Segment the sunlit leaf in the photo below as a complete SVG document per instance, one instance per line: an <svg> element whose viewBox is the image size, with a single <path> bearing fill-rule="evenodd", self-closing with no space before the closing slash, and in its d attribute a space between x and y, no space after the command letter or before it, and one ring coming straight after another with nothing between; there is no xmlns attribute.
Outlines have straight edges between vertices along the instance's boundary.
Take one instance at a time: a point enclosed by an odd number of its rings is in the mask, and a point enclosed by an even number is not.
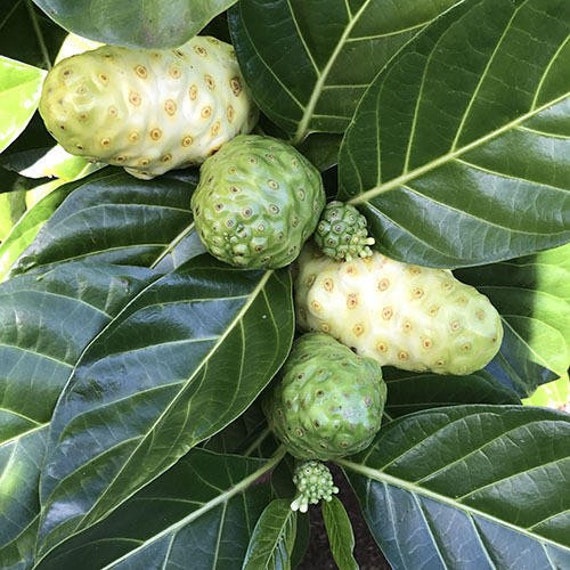
<svg viewBox="0 0 570 570"><path fill-rule="evenodd" d="M215 261L207 254L194 259L155 282L129 304L85 352L57 406L52 419L47 465L42 477L41 490L43 510L40 549L45 552L69 536L98 522L137 490L171 466L192 447L222 429L242 413L260 393L287 356L293 336L293 317L290 276L287 270L272 272L240 270Z"/></svg>
<svg viewBox="0 0 570 570"><path fill-rule="evenodd" d="M567 71L570 64L570 4L564 0L465 0L434 22L399 53L368 89L344 138L339 161L340 197L354 203L367 217L378 248L393 258L425 265L459 267L510 259L570 242L570 84Z"/></svg>

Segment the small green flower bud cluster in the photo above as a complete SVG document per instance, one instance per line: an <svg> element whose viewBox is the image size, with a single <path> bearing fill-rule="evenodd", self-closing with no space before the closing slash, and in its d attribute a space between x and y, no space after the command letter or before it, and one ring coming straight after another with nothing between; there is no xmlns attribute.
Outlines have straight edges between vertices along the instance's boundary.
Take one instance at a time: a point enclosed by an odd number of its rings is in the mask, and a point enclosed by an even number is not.
<svg viewBox="0 0 570 570"><path fill-rule="evenodd" d="M328 467L319 461L310 460L298 464L294 472L293 481L296 486L298 492L295 498L291 504L291 510L306 513L310 504L318 504L319 500L331 501L333 494L337 494L340 490L334 484L332 475Z"/></svg>

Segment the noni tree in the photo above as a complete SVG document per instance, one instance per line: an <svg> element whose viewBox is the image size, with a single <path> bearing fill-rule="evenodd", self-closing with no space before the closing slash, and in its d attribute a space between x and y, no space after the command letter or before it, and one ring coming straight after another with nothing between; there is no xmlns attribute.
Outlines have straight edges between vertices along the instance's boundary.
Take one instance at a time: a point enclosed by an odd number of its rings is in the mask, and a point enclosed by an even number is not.
<svg viewBox="0 0 570 570"><path fill-rule="evenodd" d="M363 523L392 569L570 568L570 425L567 370L570 363L570 9L568 0L273 0L160 1L18 0L0 3L0 561L1 569L310 568L315 515L323 516L330 556L341 570L369 566L352 528Z"/></svg>

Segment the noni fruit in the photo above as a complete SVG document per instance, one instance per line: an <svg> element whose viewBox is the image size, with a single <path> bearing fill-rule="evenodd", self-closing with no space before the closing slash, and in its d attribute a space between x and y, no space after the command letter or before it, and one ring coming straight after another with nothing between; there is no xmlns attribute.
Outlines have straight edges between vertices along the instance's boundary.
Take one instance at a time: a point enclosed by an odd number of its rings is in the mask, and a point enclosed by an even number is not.
<svg viewBox="0 0 570 570"><path fill-rule="evenodd" d="M300 459L318 459L324 461L356 453L369 445L380 428L387 391L380 366L376 360L359 356L329 335L322 333L307 333L296 340L276 382L264 403L264 408L270 428L291 454Z"/></svg>
<svg viewBox="0 0 570 570"><path fill-rule="evenodd" d="M139 178L149 179L171 170L201 163L224 143L238 134L251 131L257 120L257 110L246 87L231 45L211 37L197 36L177 49L147 50L113 46L104 46L63 59L54 66L45 79L40 100L39 110L48 130L66 151L72 154L84 156L90 160L124 167L127 172Z"/></svg>
<svg viewBox="0 0 570 570"><path fill-rule="evenodd" d="M303 244L314 231L325 202L325 195L320 172L301 154L293 147L285 142L274 138L251 134L237 136L204 162L200 170L200 180L191 200L195 226L204 245L214 257L237 267L272 269L288 265L298 256Z"/></svg>
<svg viewBox="0 0 570 570"><path fill-rule="evenodd" d="M349 261L354 258L372 256L372 251L369 246L374 244L375 240L368 235L366 218L352 205L338 201L332 201L326 205L322 213L314 235L315 243L325 255L339 261L345 260Z"/></svg>
<svg viewBox="0 0 570 570"><path fill-rule="evenodd" d="M294 471L293 480L297 490L295 498L291 504L291 509L303 513L307 512L309 505L313 505L317 504L322 500L327 502L331 501L333 495L339 493L339 488L335 486L332 475L329 468L323 462L312 460L307 460L297 464Z"/></svg>
<svg viewBox="0 0 570 570"><path fill-rule="evenodd" d="M295 302L297 322L301 330L322 332L331 335L363 356L374 358L382 365L390 365L410 371L429 371L442 374L465 375L481 369L493 358L500 348L503 332L500 316L487 297L474 288L458 281L449 270L422 267L392 260L376 251L372 256L347 262L337 262L323 255L312 243L308 243L298 258L295 286Z"/></svg>

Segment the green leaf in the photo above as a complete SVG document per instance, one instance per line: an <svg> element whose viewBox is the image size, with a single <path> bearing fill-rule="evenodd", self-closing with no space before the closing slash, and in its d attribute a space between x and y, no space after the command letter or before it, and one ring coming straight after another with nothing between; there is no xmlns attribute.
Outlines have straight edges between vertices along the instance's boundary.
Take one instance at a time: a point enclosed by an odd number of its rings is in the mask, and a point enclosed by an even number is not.
<svg viewBox="0 0 570 570"><path fill-rule="evenodd" d="M33 0L52 20L67 30L89 39L105 43L134 47L157 48L175 47L184 43L196 34L213 18L234 4L236 0L172 0L167 3L161 0L142 0L118 3L114 0Z"/></svg>
<svg viewBox="0 0 570 570"><path fill-rule="evenodd" d="M360 0L349 2L333 0L307 2L303 0L279 0L269 3L263 0L242 0L229 12L232 38L244 76L263 112L278 125L290 134L295 145L311 132L343 133L347 126L359 100L366 87L387 62L429 22L458 1L456 0L401 0L396 3L386 0Z"/></svg>
<svg viewBox="0 0 570 570"><path fill-rule="evenodd" d="M384 370L384 378L388 384L388 398L385 411L391 418L399 417L421 410L432 408L463 404L521 404L520 399L513 390L503 386L498 379L485 370L481 370L467 376L450 376L427 373L414 373L387 367Z"/></svg>
<svg viewBox="0 0 570 570"><path fill-rule="evenodd" d="M12 275L70 260L82 259L101 260L124 264L156 266L171 268L173 263L179 263L187 259L176 247L190 240L194 244L193 248L186 248L192 255L204 252L194 231L190 206L190 196L196 184L196 179L193 173L180 178L170 175L151 181L138 180L119 169L107 168L79 181L71 183L72 192L42 228L35 240L23 253L12 268Z"/></svg>
<svg viewBox="0 0 570 570"><path fill-rule="evenodd" d="M510 259L570 242L569 196L570 180L570 85L567 72L570 62L570 4L564 0L465 0L433 23L395 57L368 89L345 136L339 159L340 197L353 203L366 215L378 248L389 256L412 263L444 267L460 267Z"/></svg>
<svg viewBox="0 0 570 570"><path fill-rule="evenodd" d="M242 570L289 570L291 566L291 557L295 543L296 531L297 513L292 511L290 507L290 499L274 499L266 507L256 523L242 566Z"/></svg>
<svg viewBox="0 0 570 570"><path fill-rule="evenodd" d="M518 374L528 386L525 395L529 395L537 386L536 380L544 375L537 373L529 373L530 368L544 367L553 372L549 379L563 375L569 369L570 361L570 244L538 254L479 268L471 268L456 272L457 277L475 286L488 297L501 314L506 327L510 329L508 338L512 340L508 349L500 351L511 361L509 368L514 368L514 355L518 353L517 366L528 359L529 364ZM534 381L528 384L529 378Z"/></svg>
<svg viewBox="0 0 570 570"><path fill-rule="evenodd" d="M4 151L24 130L37 108L41 92L45 71L5 57L0 55L0 152Z"/></svg>
<svg viewBox="0 0 570 570"><path fill-rule="evenodd" d="M0 285L0 482L0 559L29 558L35 543L35 527L39 512L38 482L47 444L47 426L57 399L85 347L111 320L131 297L158 275L144 269L70 263L59 267L38 277L26 275L14 278Z"/></svg>
<svg viewBox="0 0 570 570"><path fill-rule="evenodd" d="M91 344L76 367L53 415L48 456L41 486L43 512L40 547L43 554L69 536L95 524L141 487L167 469L191 448L228 425L250 405L282 364L290 349L294 327L290 276L287 270L272 272L240 270L216 261L204 254L161 278L136 297Z"/></svg>
<svg viewBox="0 0 570 570"><path fill-rule="evenodd" d="M333 496L330 502L322 502L322 513L328 539L335 562L340 570L358 570L359 567L353 555L355 543L351 523L347 513L341 501L337 498Z"/></svg>
<svg viewBox="0 0 570 570"><path fill-rule="evenodd" d="M40 562L38 570L58 570L75 567L80 559L85 570L158 568L178 565L183 568L239 568L246 555L246 551L256 521L271 498L272 493L268 477L263 483L259 482L275 464L279 456L268 461L220 455L195 448L164 474L137 493L102 522L67 541Z"/></svg>
<svg viewBox="0 0 570 570"><path fill-rule="evenodd" d="M340 460L358 496L371 531L392 566L399 569L415 569L421 567L450 570L509 568L567 568L570 562L570 494L567 489L570 476L570 416L541 408L511 407L462 406L411 414L384 427L370 449L352 460Z"/></svg>

